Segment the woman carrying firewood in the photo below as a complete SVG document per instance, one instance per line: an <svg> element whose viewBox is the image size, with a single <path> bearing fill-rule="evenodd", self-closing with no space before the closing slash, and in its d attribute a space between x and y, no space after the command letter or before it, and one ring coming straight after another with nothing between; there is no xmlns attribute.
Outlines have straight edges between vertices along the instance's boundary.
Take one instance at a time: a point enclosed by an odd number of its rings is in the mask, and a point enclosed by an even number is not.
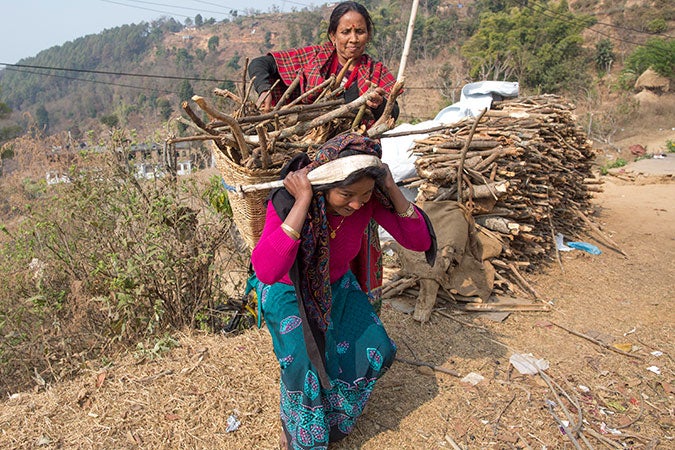
<svg viewBox="0 0 675 450"><path fill-rule="evenodd" d="M367 103L376 121L382 114L385 106L385 98L395 84L395 78L381 62L373 60L365 51L368 42L372 39L374 28L370 14L364 6L356 2L349 1L338 4L332 11L328 27L329 41L323 44L272 52L252 60L249 66L249 74L259 95L258 106L261 111L268 112L280 99L299 74L299 85L288 100L292 100L322 83L332 75L337 77L346 65L346 71L341 79L345 102L351 102L366 92L372 83L377 88L376 93ZM313 103L320 91L302 100L306 103ZM390 115L396 120L399 112L397 104ZM372 124L373 120L366 119L365 126Z"/></svg>
<svg viewBox="0 0 675 450"><path fill-rule="evenodd" d="M368 127L381 117L385 109L385 98L391 92L396 80L385 66L365 53L366 46L372 38L374 30L373 22L367 9L359 3L348 1L337 4L331 13L327 32L329 39L325 44L274 52L252 60L249 66L249 74L259 95L258 106L265 113L275 106L299 75L299 85L288 99L290 101L301 96L331 77L342 74L341 86L344 90L344 100L349 103L367 92L372 83L377 88L366 104L373 117L365 117L361 123ZM359 278L359 283L364 287L377 311L381 302L382 260L377 226L373 223L364 234L359 255L352 263L352 267ZM398 103L394 103L390 115L395 120L399 113ZM306 103L314 102L319 91L302 99ZM371 269L366 273L365 268Z"/></svg>
<svg viewBox="0 0 675 450"><path fill-rule="evenodd" d="M393 362L396 349L348 265L360 249L361 238L371 219L377 220L403 247L426 253L428 263L433 264L436 248L434 231L424 213L406 199L395 183L387 166L381 162L381 147L377 142L355 133L346 133L329 140L320 148L312 162L306 154L297 155L282 171L284 186L270 193L263 234L252 253L252 264L255 272L250 281L258 296L259 309L272 336L274 351L281 367L280 406L282 426L281 447L293 449L326 449L329 443L342 439L350 433L363 410L377 380ZM322 165L333 178L310 182L307 173Z"/></svg>

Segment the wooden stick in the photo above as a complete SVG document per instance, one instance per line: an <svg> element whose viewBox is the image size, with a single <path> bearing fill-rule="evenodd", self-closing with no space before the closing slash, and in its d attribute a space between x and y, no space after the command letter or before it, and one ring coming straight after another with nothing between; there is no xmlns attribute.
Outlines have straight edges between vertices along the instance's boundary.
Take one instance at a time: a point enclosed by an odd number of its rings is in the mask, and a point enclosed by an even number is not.
<svg viewBox="0 0 675 450"><path fill-rule="evenodd" d="M625 352L587 335L570 329L555 322L548 321L553 325L570 333L576 336L587 340L601 347L625 356L641 360L643 360L643 357Z"/></svg>
<svg viewBox="0 0 675 450"><path fill-rule="evenodd" d="M520 273L516 267L514 263L508 263L508 267L512 272L518 281L525 289L531 293L536 300L540 300L540 297L536 291L525 279Z"/></svg>
<svg viewBox="0 0 675 450"><path fill-rule="evenodd" d="M458 372L438 366L434 365L430 363L420 361L407 359L399 357L396 357L395 360L401 362L412 365L423 367L428 367L434 370L451 375L455 377L461 378L462 377Z"/></svg>
<svg viewBox="0 0 675 450"><path fill-rule="evenodd" d="M597 432L593 429L585 426L583 429L584 431L594 437L598 440L611 448L619 449L623 449L624 447L617 443L609 439Z"/></svg>
<svg viewBox="0 0 675 450"><path fill-rule="evenodd" d="M378 120L372 125L371 129L375 128L379 128L382 123L387 123L389 118L391 118L391 114L395 105L396 99L402 90L404 85L404 81L397 81L392 88L390 92L382 114ZM370 137L374 137L370 133L369 134Z"/></svg>
<svg viewBox="0 0 675 450"><path fill-rule="evenodd" d="M312 95L316 92L324 89L332 83L334 76L330 76L329 78L322 83L310 89L292 101L287 105L280 109L280 111L288 107L292 107L297 104L302 102L306 98ZM321 105L324 103L315 103L312 105Z"/></svg>
<svg viewBox="0 0 675 450"><path fill-rule="evenodd" d="M616 251L626 257L628 257L628 255L620 249L618 245L611 239L602 233L598 226L589 220L580 210L573 206L570 209L588 226L604 241L605 245L608 245L612 250Z"/></svg>
<svg viewBox="0 0 675 450"><path fill-rule="evenodd" d="M278 102L273 109L273 111L277 111L283 106L285 102L288 98L299 85L301 77L300 71L299 70L296 76L292 83L288 87Z"/></svg>
<svg viewBox="0 0 675 450"><path fill-rule="evenodd" d="M238 151L239 155L233 155L237 160L233 162L239 163L243 159L250 157L250 150L244 138L243 132L237 120L232 117L214 109L209 105L203 97L196 95L191 98L203 110L210 116L222 121L229 125L233 133L238 145Z"/></svg>
<svg viewBox="0 0 675 450"><path fill-rule="evenodd" d="M462 204L462 178L464 162L470 145L477 126L480 121L486 112L488 108L484 108L474 122L471 128L469 135L463 148L461 152L461 156L459 164L457 168L457 202Z"/></svg>
<svg viewBox="0 0 675 450"><path fill-rule="evenodd" d="M524 312L524 311L533 312L549 312L551 309L549 305L545 304L506 304L484 303L466 303L462 304L457 304L454 308L462 311L483 312L515 312L519 311Z"/></svg>
<svg viewBox="0 0 675 450"><path fill-rule="evenodd" d="M453 449L454 450L463 450L455 441L450 435L446 433L444 437L445 440L450 444Z"/></svg>
<svg viewBox="0 0 675 450"><path fill-rule="evenodd" d="M215 95L223 97L228 98L240 104L243 103L242 98L239 96L226 89L214 88L213 92Z"/></svg>
<svg viewBox="0 0 675 450"><path fill-rule="evenodd" d="M293 135L300 135L308 130L322 125L346 114L351 111L358 109L363 104L367 102L376 93L371 89L352 102L314 119L312 121L300 122L294 126L270 133L271 136L278 139L283 139Z"/></svg>

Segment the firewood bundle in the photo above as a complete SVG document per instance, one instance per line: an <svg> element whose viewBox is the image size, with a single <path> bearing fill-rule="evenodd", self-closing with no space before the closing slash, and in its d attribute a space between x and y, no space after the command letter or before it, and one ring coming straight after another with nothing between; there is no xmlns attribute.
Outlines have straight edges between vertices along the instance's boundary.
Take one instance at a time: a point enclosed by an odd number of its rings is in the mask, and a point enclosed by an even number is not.
<svg viewBox="0 0 675 450"><path fill-rule="evenodd" d="M375 86L350 103L345 103L342 95L345 91L340 85L344 72L327 79L322 83L290 101L289 100L300 84L301 74L297 76L271 111L262 113L250 98L252 82L248 84L244 75L243 87L238 94L225 89L213 89L214 95L235 104L230 112L221 111L205 98L196 94L191 99L203 113L198 115L190 102L184 101L181 106L192 122L183 121L197 130L197 136L173 137L168 143L199 140L211 140L232 163L252 170L261 169L265 170L278 169L297 152L311 152L329 139L340 133L347 131L365 132L361 124L364 119L372 118L372 114L365 104L375 95ZM402 88L402 84L397 84L389 97L384 113L367 132L369 136L376 137L393 127L394 120L391 115L395 100ZM308 98L314 99L311 104L304 101Z"/></svg>
<svg viewBox="0 0 675 450"><path fill-rule="evenodd" d="M561 233L568 237L577 235L588 226L586 215L590 209L591 192L599 189L591 174L593 152L591 144L582 130L575 124L572 112L574 106L554 95L543 95L495 103L492 110L485 111L478 120L471 118L416 141L412 150L418 157L415 162L419 178L407 181L407 186L419 188L418 201L457 200L469 210L476 224L499 237L503 244L502 258L495 261L495 266L504 268L512 265L533 267L553 256L555 252L554 234Z"/></svg>
<svg viewBox="0 0 675 450"><path fill-rule="evenodd" d="M181 105L190 120L179 119L197 131L195 135L169 138L166 144L189 141L210 141L214 143L213 153L216 164L228 189L228 197L233 213L234 223L248 246L253 249L263 229L265 217L264 200L269 192L269 182L278 180L281 169L294 155L304 151L310 155L330 138L347 131L366 133L371 137L377 137L393 127L394 120L391 116L396 99L402 88L402 83L397 83L390 94L382 116L372 124L372 113L366 105L377 94L375 85L355 100L345 104L341 82L344 72L328 78L324 82L289 101L297 92L302 74L298 74L271 111L262 113L250 98L252 83L247 83L245 66L242 90L237 94L224 89L214 89L215 101L221 100L235 106L227 113L214 106L215 102L198 95L192 97L192 103L185 101ZM361 122L371 118L371 126L367 131ZM244 192L243 186L255 188ZM310 104L304 101L309 98L314 99ZM203 112L198 114L193 104Z"/></svg>

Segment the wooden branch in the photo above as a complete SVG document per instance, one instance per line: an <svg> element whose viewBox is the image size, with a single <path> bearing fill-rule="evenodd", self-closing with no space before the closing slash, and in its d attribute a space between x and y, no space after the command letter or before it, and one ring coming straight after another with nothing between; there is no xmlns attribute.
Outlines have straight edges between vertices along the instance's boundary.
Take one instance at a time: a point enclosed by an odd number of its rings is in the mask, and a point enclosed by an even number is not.
<svg viewBox="0 0 675 450"><path fill-rule="evenodd" d="M243 102L241 97L237 95L226 89L215 88L213 91L214 94L221 97L228 98L238 103L238 104L242 104Z"/></svg>
<svg viewBox="0 0 675 450"><path fill-rule="evenodd" d="M576 336L587 340L601 347L625 356L637 359L643 360L642 356L632 354L625 352L596 339L589 336L585 334L577 332L559 324L551 321L548 321L553 325L570 333Z"/></svg>
<svg viewBox="0 0 675 450"><path fill-rule="evenodd" d="M457 304L454 308L462 311L479 312L526 312L549 312L551 309L549 305L545 304L511 304L489 303L466 303L462 304Z"/></svg>
<svg viewBox="0 0 675 450"><path fill-rule="evenodd" d="M539 295L534 289L524 278L513 263L510 263L508 266L516 278L519 283L528 291L532 294L535 299L540 299Z"/></svg>
<svg viewBox="0 0 675 450"><path fill-rule="evenodd" d="M250 150L244 138L243 132L237 120L232 117L218 111L211 107L210 106L203 97L196 95L191 98L196 103L210 116L222 121L229 125L233 133L238 145L238 150L232 154L234 161L238 164L241 160L250 157Z"/></svg>
<svg viewBox="0 0 675 450"><path fill-rule="evenodd" d="M319 117L307 122L300 122L292 127L270 133L274 138L281 139L287 138L292 135L301 135L312 128L316 128L359 108L374 96L375 92L371 89L358 98L353 101Z"/></svg>
<svg viewBox="0 0 675 450"><path fill-rule="evenodd" d="M462 180L463 168L466 156L467 153L477 126L480 121L486 112L487 108L482 110L482 111L473 124L466 142L464 147L461 152L461 156L459 164L457 168L457 202L462 204Z"/></svg>
<svg viewBox="0 0 675 450"><path fill-rule="evenodd" d="M420 367L428 367L436 371L444 373L460 378L462 377L458 372L438 366L425 362L398 357L395 357L395 360L401 362L411 365L414 365Z"/></svg>
<svg viewBox="0 0 675 450"><path fill-rule="evenodd" d="M397 97L401 92L405 82L401 80L396 82L392 88L390 92L382 114L378 120L370 128L379 128L381 124L390 122L387 119L391 118L391 114L395 105ZM369 134L370 138L373 136Z"/></svg>
<svg viewBox="0 0 675 450"><path fill-rule="evenodd" d="M273 111L277 111L283 106L285 102L288 98L299 85L301 77L301 73L299 70L297 74L293 81L288 87L273 109Z"/></svg>
<svg viewBox="0 0 675 450"><path fill-rule="evenodd" d="M613 250L616 251L626 257L628 257L628 255L620 249L618 245L613 240L608 237L600 230L598 226L588 219L579 209L575 207L569 208L593 231L594 231L603 243Z"/></svg>
<svg viewBox="0 0 675 450"><path fill-rule="evenodd" d="M304 99L309 97L318 91L323 90L331 84L334 80L334 76L330 76L329 78L320 84L310 89L291 102L287 105L280 109L280 111L287 108L287 107L291 107L297 104L302 102ZM314 105L318 105L315 102ZM320 105L323 103L317 103Z"/></svg>
<svg viewBox="0 0 675 450"><path fill-rule="evenodd" d="M192 109L187 101L182 101L181 105L183 109L188 115L193 122L201 129L209 134L213 135L217 135L217 132L207 127L205 123L201 119Z"/></svg>

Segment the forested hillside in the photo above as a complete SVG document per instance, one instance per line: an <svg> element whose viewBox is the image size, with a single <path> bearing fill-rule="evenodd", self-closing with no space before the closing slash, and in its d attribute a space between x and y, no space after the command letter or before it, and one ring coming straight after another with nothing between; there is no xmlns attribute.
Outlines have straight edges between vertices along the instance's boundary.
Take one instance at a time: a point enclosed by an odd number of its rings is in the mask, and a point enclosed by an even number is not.
<svg viewBox="0 0 675 450"><path fill-rule="evenodd" d="M22 133L34 124L47 133L68 130L76 138L89 130L111 127L125 127L149 132L160 129L169 118L180 113L180 102L196 93L207 96L214 88L241 89L244 62L270 50L318 42L324 39L329 7L282 13L275 12L235 16L220 22L199 15L182 23L166 19L108 29L40 52L0 71L0 102L6 105L0 140ZM640 72L656 61L662 75L672 76L674 47L672 35L675 6L667 0L558 1L494 0L429 0L421 2L407 68L406 93L401 97L403 121L431 118L440 108L458 99L459 91L466 82L484 79L519 81L523 92L568 93L573 96L611 87L601 79L613 71L612 87L630 87ZM376 33L369 52L384 61L395 73L402 51L412 1L368 0L364 2L374 16Z"/></svg>

